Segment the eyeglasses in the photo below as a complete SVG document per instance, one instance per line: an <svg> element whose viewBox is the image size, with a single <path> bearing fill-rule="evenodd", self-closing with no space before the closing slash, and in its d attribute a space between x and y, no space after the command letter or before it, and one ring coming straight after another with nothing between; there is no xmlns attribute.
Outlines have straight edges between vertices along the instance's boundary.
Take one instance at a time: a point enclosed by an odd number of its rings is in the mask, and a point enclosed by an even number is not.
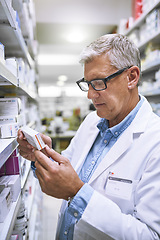
<svg viewBox="0 0 160 240"><path fill-rule="evenodd" d="M125 70L130 68L131 66L127 67L126 67L112 74L105 78L99 79L94 79L90 81L88 81L83 78L79 80L76 82L80 89L83 91L87 92L89 89L89 84L91 85L94 90L98 91L105 90L107 87L107 83L106 85L107 81L108 81L123 73Z"/></svg>

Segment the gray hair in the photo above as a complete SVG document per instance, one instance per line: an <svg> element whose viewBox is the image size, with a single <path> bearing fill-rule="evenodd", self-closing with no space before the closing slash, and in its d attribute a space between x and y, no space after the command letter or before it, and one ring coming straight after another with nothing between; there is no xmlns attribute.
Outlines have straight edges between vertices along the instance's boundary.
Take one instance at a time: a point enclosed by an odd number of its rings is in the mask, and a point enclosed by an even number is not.
<svg viewBox="0 0 160 240"><path fill-rule="evenodd" d="M80 63L84 64L92 61L95 57L100 55L105 54L108 56L112 66L116 67L118 69L131 66L138 66L141 72L140 54L138 49L134 43L125 36L124 36L120 34L107 34L103 36L102 36L93 42L85 48L82 52L80 56Z"/></svg>

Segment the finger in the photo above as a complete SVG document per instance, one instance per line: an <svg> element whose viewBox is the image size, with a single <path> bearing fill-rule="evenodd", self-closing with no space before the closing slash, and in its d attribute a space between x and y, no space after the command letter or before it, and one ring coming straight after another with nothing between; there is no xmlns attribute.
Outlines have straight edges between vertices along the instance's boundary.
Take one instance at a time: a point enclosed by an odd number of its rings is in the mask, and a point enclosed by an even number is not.
<svg viewBox="0 0 160 240"><path fill-rule="evenodd" d="M20 150L27 153L33 153L34 151L33 147L27 146L29 145L23 146L24 145L19 145L18 148Z"/></svg>
<svg viewBox="0 0 160 240"><path fill-rule="evenodd" d="M50 169L52 164L55 164L52 160L45 155L45 154L38 150L35 150L34 154L36 159L38 160L36 161L35 165L40 168L38 164L40 164L44 169L48 170Z"/></svg>
<svg viewBox="0 0 160 240"><path fill-rule="evenodd" d="M22 140L23 140L24 136L23 132L22 132L20 128L18 131L18 135L17 133L19 139Z"/></svg>
<svg viewBox="0 0 160 240"><path fill-rule="evenodd" d="M51 149L52 145L52 141L50 137L45 135L41 133L40 134L40 135L45 144L49 146Z"/></svg>
<svg viewBox="0 0 160 240"><path fill-rule="evenodd" d="M47 146L45 148L46 152L52 159L60 164L66 162L67 159L63 156L57 152Z"/></svg>

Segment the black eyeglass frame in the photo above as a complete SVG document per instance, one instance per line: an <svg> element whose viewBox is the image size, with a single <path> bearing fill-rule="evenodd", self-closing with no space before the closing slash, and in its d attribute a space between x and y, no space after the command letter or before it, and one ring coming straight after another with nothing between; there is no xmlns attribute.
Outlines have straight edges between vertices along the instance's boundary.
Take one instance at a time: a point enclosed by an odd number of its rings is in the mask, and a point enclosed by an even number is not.
<svg viewBox="0 0 160 240"><path fill-rule="evenodd" d="M122 69L121 69L114 73L110 75L105 78L94 79L90 81L88 81L83 78L77 81L76 82L79 87L82 91L88 92L88 90L85 90L81 88L80 83L83 82L87 83L89 87L89 84L91 84L92 88L97 91L101 91L107 89L107 85L106 83L110 80L124 72L125 70L130 68L133 66L128 66L130 67L126 67ZM105 88L101 89L96 89L92 83L93 82L98 80L102 80L104 82Z"/></svg>

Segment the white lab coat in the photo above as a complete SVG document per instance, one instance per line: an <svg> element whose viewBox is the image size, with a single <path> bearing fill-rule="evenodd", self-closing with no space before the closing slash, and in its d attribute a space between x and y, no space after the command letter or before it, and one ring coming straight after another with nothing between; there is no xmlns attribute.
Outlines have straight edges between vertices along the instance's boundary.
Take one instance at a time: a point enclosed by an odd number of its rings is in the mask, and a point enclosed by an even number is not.
<svg viewBox="0 0 160 240"><path fill-rule="evenodd" d="M95 190L81 218L75 226L74 233L74 240L108 240L112 239L121 240L143 240L160 239L160 118L152 112L151 107L145 98L142 106L131 124L121 135L118 140L106 155L93 174L89 182L90 186ZM63 153L71 162L76 171L79 172L88 153L98 133L97 124L100 119L95 112L90 113L81 125L75 136L72 140L70 145ZM64 210L66 206L66 201L63 201L59 216L59 221L57 231L57 237L59 232ZM115 181L109 177L117 177L119 181ZM126 181L121 180L126 178Z"/></svg>

